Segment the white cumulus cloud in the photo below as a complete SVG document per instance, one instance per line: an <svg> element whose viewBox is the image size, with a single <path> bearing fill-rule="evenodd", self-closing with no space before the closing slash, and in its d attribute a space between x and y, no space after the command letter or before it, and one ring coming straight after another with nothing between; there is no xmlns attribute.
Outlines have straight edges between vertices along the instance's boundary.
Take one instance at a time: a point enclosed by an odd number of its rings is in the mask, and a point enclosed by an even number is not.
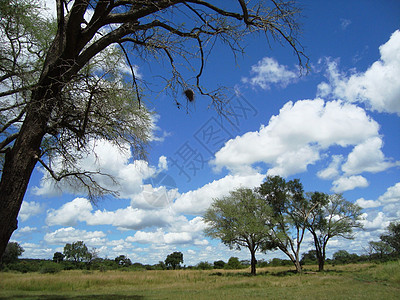
<svg viewBox="0 0 400 300"><path fill-rule="evenodd" d="M335 98L339 98L351 102L359 102L366 103L367 108L375 111L400 114L400 30L396 30L385 44L381 45L379 49L381 56L379 60L375 62L364 72L359 72L348 76L339 72L337 61L328 61L328 73L329 83L322 83L319 87L319 92L321 96L325 96L330 95Z"/></svg>
<svg viewBox="0 0 400 300"><path fill-rule="evenodd" d="M23 201L19 214L19 216L20 220L24 222L25 221L29 219L32 216L40 214L43 210L43 208L41 204L34 201Z"/></svg>
<svg viewBox="0 0 400 300"><path fill-rule="evenodd" d="M225 167L233 171L258 162L263 162L272 166L270 173L286 176L305 171L308 165L314 163L320 159L320 152L336 145L345 147L359 144L372 137L378 136L379 125L367 115L363 109L354 105L337 101L325 102L321 99L301 100L295 103L291 102L286 103L280 111L279 115L271 117L267 126L261 126L260 131L250 132L229 141L215 155L214 164L219 168Z"/></svg>
<svg viewBox="0 0 400 300"><path fill-rule="evenodd" d="M248 78L246 77L242 78L242 82L249 83L254 86L258 86L264 89L269 89L271 84L276 84L285 87L299 76L295 72L288 69L287 66L281 65L274 59L269 57L265 57L255 65L251 66L251 71L252 77Z"/></svg>
<svg viewBox="0 0 400 300"><path fill-rule="evenodd" d="M72 227L68 227L66 228L62 228L58 229L54 232L48 233L43 237L45 241L50 244L63 244L70 243L78 241L84 241L85 245L96 246L103 245L106 241L105 237L107 237L105 233L101 231L89 231L76 229Z"/></svg>
<svg viewBox="0 0 400 300"><path fill-rule="evenodd" d="M360 175L356 175L358 176L342 177L338 178L337 180L333 181L333 185L332 190L336 193L340 193L357 188L364 188L368 186L369 186L369 184L366 178Z"/></svg>
<svg viewBox="0 0 400 300"><path fill-rule="evenodd" d="M380 137L373 137L368 139L362 143L354 147L353 151L349 154L346 162L342 165L342 169L347 175L359 174L363 172L368 172L375 173L383 171L400 163L396 163L388 161L385 157L381 149L383 145L383 142Z"/></svg>
<svg viewBox="0 0 400 300"><path fill-rule="evenodd" d="M252 188L261 184L266 175L255 173L254 174L228 175L222 179L216 180L203 186L196 190L194 190L181 194L176 200L173 205L173 210L179 213L194 214L199 214L204 213L206 209L210 206L214 198L222 197L229 194L230 191L240 187L245 187Z"/></svg>

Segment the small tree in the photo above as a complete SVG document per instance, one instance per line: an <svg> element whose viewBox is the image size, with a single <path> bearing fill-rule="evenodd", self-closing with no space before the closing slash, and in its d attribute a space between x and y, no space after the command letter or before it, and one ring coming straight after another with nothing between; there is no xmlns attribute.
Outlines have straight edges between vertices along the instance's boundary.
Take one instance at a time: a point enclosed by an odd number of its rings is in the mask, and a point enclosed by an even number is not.
<svg viewBox="0 0 400 300"><path fill-rule="evenodd" d="M275 245L269 240L268 229L265 225L271 217L271 209L259 196L250 189L240 188L229 193L230 195L219 199L215 199L211 206L206 212L204 216L204 220L208 226L205 230L205 234L210 237L220 239L223 243L231 248L241 249L241 247L245 247L249 249L251 256L251 274L256 275L256 259L255 252L264 244L263 252L272 249Z"/></svg>
<svg viewBox="0 0 400 300"><path fill-rule="evenodd" d="M24 251L24 249L16 242L9 242L7 245L7 246L4 253L1 258L0 263L3 264L7 264L12 263L17 261L19 256L21 256Z"/></svg>
<svg viewBox="0 0 400 300"><path fill-rule="evenodd" d="M178 267L180 267L180 263L183 263L183 254L180 252L174 252L170 254L166 257L165 263L167 267L170 266L174 270Z"/></svg>
<svg viewBox="0 0 400 300"><path fill-rule="evenodd" d="M353 228L362 228L361 217L361 207L358 206L344 199L341 194L328 195L323 193L316 192L308 195L310 197L310 201L316 208L310 212L307 222L307 227L313 237L317 257L319 266L319 271L323 271L326 257L326 248L329 240L334 237L341 237L347 239L353 239Z"/></svg>
<svg viewBox="0 0 400 300"><path fill-rule="evenodd" d="M393 248L389 245L386 243L382 241L370 241L369 244L369 254L370 258L377 258L381 260L383 259L393 252Z"/></svg>
<svg viewBox="0 0 400 300"><path fill-rule="evenodd" d="M380 236L380 239L385 243L391 247L396 255L400 255L400 222L391 222L388 227L387 229L387 233Z"/></svg>
<svg viewBox="0 0 400 300"><path fill-rule="evenodd" d="M64 254L66 259L74 261L75 263L82 262L88 262L91 260L92 256L87 247L83 242L84 241L78 241L71 244L67 243L64 248Z"/></svg>
<svg viewBox="0 0 400 300"><path fill-rule="evenodd" d="M55 252L53 256L53 261L57 263L59 263L63 261L65 256L60 252Z"/></svg>
<svg viewBox="0 0 400 300"><path fill-rule="evenodd" d="M225 264L224 268L227 269L240 269L242 268L242 264L240 262L238 257L230 257L227 263L228 264Z"/></svg>
<svg viewBox="0 0 400 300"><path fill-rule="evenodd" d="M132 265L132 263L130 259L124 255L121 255L115 258L115 262L120 266L125 267Z"/></svg>

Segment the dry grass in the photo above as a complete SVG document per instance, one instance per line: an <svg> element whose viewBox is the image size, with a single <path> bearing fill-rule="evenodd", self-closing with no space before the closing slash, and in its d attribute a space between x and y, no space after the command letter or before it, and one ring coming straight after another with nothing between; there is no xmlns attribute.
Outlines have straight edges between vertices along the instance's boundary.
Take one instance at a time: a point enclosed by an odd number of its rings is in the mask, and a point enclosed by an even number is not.
<svg viewBox="0 0 400 300"><path fill-rule="evenodd" d="M381 265L363 264L329 267L325 273L315 273L315 267L307 268L305 274L296 274L290 269L286 267L274 267L259 269L257 276L249 276L249 270L213 270L201 271L187 270L165 271L143 271L131 272L111 271L105 272L65 271L55 274L48 274L30 273L26 274L10 273L0 273L0 299L139 299L245 299L250 297L254 299L397 299L400 292L400 262Z"/></svg>

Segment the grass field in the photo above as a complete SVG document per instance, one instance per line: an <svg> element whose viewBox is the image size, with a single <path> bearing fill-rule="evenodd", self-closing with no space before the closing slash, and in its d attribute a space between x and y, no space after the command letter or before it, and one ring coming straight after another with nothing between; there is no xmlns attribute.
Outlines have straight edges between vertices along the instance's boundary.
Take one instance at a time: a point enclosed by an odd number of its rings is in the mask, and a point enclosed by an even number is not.
<svg viewBox="0 0 400 300"><path fill-rule="evenodd" d="M400 261L382 264L358 264L332 267L328 265L326 272L322 273L315 272L316 267L306 266L304 274L296 274L287 267L273 267L258 269L258 276L249 276L248 270L229 271L225 270L211 270L203 271L193 270L159 271L136 271L132 272L112 271L103 272L95 271L63 271L57 274L23 273L0 273L0 299L134 299L342 299L400 299Z"/></svg>

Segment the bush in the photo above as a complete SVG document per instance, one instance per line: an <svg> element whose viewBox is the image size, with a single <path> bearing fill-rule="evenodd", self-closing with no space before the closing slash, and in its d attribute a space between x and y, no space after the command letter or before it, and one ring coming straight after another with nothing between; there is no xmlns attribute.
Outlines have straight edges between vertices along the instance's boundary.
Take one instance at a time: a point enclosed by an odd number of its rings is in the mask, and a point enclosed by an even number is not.
<svg viewBox="0 0 400 300"><path fill-rule="evenodd" d="M222 260L218 260L220 261L214 261L214 269L223 269L225 265L225 262Z"/></svg>
<svg viewBox="0 0 400 300"><path fill-rule="evenodd" d="M208 270L213 269L213 265L208 262L201 262L197 264L196 268L202 270Z"/></svg>
<svg viewBox="0 0 400 300"><path fill-rule="evenodd" d="M22 273L35 272L39 271L41 265L37 261L33 261L21 260L20 261L13 263L9 264L7 267L8 270L13 271L21 272Z"/></svg>
<svg viewBox="0 0 400 300"><path fill-rule="evenodd" d="M62 266L59 265L59 264L52 262L44 262L39 272L43 274L52 274L60 272L62 270Z"/></svg>
<svg viewBox="0 0 400 300"><path fill-rule="evenodd" d="M227 265L226 263L224 267L226 269L239 269L243 268L243 267L238 258L236 257L233 257L229 258Z"/></svg>

